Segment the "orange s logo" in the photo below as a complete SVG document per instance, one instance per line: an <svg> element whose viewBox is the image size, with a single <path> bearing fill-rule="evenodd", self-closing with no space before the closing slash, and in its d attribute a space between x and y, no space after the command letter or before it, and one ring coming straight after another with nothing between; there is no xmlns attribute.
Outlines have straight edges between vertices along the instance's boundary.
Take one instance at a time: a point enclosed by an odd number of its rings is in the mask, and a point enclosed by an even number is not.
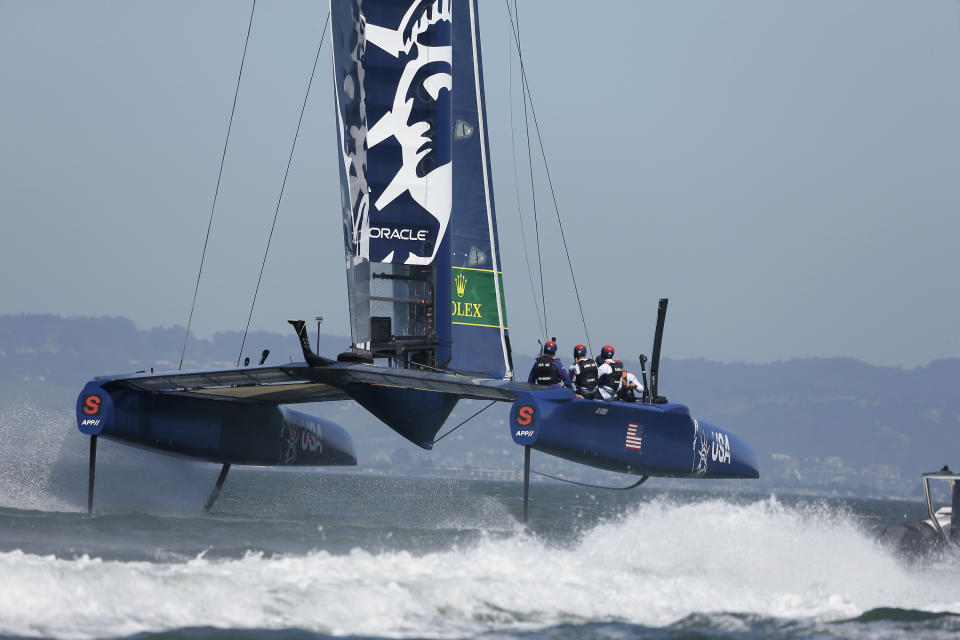
<svg viewBox="0 0 960 640"><path fill-rule="evenodd" d="M522 426L528 426L533 422L534 410L532 406L522 406L517 410L516 421L517 425Z"/></svg>
<svg viewBox="0 0 960 640"><path fill-rule="evenodd" d="M97 415L100 411L102 399L96 395L92 395L86 397L83 403L83 412L87 415Z"/></svg>

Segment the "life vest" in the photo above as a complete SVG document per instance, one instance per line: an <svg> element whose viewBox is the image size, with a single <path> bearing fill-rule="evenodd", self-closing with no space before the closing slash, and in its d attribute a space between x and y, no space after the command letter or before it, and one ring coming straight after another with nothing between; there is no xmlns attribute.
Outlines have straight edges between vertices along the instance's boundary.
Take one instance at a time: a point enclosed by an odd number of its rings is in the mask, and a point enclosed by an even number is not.
<svg viewBox="0 0 960 640"><path fill-rule="evenodd" d="M604 362L612 367L612 371L602 375L599 380L599 384L609 389L611 393L615 393L619 388L621 379L624 375L624 370L623 363L618 360Z"/></svg>
<svg viewBox="0 0 960 640"><path fill-rule="evenodd" d="M634 388L629 387L621 386L616 395L617 400L625 402L630 402L634 403L637 402L637 397Z"/></svg>
<svg viewBox="0 0 960 640"><path fill-rule="evenodd" d="M542 385L553 385L562 382L562 378L553 363L556 358L554 356L543 354L537 358L534 368L535 384Z"/></svg>
<svg viewBox="0 0 960 640"><path fill-rule="evenodd" d="M575 384L577 393L584 396L590 395L591 399L597 390L598 378L598 365L592 360L585 358L577 361L578 371L573 382Z"/></svg>

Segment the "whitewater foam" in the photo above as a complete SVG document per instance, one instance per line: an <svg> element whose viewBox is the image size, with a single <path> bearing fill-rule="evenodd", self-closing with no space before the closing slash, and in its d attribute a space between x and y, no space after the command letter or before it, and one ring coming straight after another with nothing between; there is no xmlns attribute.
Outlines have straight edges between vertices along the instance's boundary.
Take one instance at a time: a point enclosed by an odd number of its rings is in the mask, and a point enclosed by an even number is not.
<svg viewBox="0 0 960 640"><path fill-rule="evenodd" d="M728 614L825 621L848 619L878 607L960 612L960 572L955 564L917 574L880 549L849 514L827 507L787 507L774 498L743 504L717 499L681 504L661 498L586 531L574 544L557 545L524 533L483 537L478 543L415 555L407 551L373 552L358 548L340 556L320 550L303 555L275 556L253 553L234 559L208 559L202 554L186 562L160 563L30 555L17 550L0 554L0 628L4 633L79 638L129 635L139 632L197 626L240 628L297 628L335 635L454 637L492 631L521 631L569 623L620 622L661 627L696 614L737 621Z"/></svg>

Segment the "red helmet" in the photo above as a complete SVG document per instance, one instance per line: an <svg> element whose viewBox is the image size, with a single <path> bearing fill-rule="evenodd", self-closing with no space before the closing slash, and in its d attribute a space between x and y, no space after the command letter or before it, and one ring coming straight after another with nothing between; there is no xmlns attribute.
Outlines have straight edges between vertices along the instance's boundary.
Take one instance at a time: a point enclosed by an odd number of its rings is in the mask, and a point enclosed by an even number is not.
<svg viewBox="0 0 960 640"><path fill-rule="evenodd" d="M601 350L600 354L603 359L609 359L613 358L615 351L614 347L611 345L604 345Z"/></svg>
<svg viewBox="0 0 960 640"><path fill-rule="evenodd" d="M555 355L557 351L557 342L550 340L545 343L543 349L543 353L550 355Z"/></svg>
<svg viewBox="0 0 960 640"><path fill-rule="evenodd" d="M577 344L573 350L573 356L576 358L585 357L587 353L586 345L581 344Z"/></svg>

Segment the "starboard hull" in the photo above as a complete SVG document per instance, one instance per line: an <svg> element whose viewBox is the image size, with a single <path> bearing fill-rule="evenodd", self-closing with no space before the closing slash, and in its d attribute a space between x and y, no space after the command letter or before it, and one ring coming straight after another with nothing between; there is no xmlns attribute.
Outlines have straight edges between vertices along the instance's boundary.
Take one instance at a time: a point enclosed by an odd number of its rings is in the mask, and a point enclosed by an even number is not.
<svg viewBox="0 0 960 640"><path fill-rule="evenodd" d="M601 469L639 475L705 478L759 478L756 459L753 449L736 434L692 418L686 406L678 404L629 403L579 399L568 389L519 394L510 415L511 434L514 442L554 456Z"/></svg>

